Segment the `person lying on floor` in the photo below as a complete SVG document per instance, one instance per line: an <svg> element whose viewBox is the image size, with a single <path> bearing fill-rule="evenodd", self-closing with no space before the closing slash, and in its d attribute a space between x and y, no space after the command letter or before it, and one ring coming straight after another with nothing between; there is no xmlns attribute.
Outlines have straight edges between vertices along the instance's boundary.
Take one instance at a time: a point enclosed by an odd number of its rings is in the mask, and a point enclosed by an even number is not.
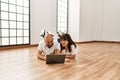
<svg viewBox="0 0 120 80"><path fill-rule="evenodd" d="M48 34L45 35L44 40L40 41L37 49L38 49L37 55L38 59L46 60L46 55L54 54L58 54L59 53L58 44L59 43L55 42L54 41L53 35L52 35L48 33Z"/></svg>
<svg viewBox="0 0 120 80"><path fill-rule="evenodd" d="M71 59L75 59L75 57L77 53L77 49L76 48L77 46L76 45L69 34L63 34L60 38L60 45L59 43L60 52L61 54L65 54L66 56L66 58Z"/></svg>

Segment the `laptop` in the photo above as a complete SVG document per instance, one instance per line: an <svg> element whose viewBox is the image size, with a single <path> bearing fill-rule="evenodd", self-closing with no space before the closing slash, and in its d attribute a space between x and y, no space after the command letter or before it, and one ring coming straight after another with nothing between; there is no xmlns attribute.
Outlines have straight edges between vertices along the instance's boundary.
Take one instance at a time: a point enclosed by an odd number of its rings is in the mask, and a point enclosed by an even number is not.
<svg viewBox="0 0 120 80"><path fill-rule="evenodd" d="M53 64L64 63L65 61L65 55L46 55L46 64Z"/></svg>

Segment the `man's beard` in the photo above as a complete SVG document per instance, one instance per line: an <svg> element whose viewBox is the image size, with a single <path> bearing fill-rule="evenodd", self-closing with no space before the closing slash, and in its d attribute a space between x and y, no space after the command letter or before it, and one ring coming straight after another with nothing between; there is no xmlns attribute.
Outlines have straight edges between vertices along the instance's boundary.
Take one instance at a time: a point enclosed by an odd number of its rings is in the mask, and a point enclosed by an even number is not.
<svg viewBox="0 0 120 80"><path fill-rule="evenodd" d="M48 48L50 48L54 45L53 44L51 45L47 45Z"/></svg>

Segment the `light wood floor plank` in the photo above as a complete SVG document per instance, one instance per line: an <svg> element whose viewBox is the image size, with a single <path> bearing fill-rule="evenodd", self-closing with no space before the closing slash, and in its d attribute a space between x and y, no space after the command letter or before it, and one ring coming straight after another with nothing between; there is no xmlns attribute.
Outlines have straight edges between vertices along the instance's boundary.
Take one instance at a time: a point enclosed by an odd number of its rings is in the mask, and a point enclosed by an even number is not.
<svg viewBox="0 0 120 80"><path fill-rule="evenodd" d="M46 64L45 61L44 61L37 59L36 55L37 51L37 47L15 49L5 50L0 50L0 80L120 80L120 75L119 77L120 71L120 44L116 43L99 43L96 42L92 43L86 43L78 44L78 53L76 57L76 60L72 60L71 62L66 62L63 64Z"/></svg>

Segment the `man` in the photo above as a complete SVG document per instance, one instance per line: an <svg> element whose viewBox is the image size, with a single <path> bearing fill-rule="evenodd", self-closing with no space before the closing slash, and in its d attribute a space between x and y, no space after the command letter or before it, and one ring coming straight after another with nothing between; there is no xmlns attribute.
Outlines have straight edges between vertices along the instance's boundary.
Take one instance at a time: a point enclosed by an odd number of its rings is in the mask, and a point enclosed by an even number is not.
<svg viewBox="0 0 120 80"><path fill-rule="evenodd" d="M43 41L40 41L38 48L38 52L37 56L39 59L46 60L46 55L52 54L56 54L59 53L58 43L56 42L55 44L54 40L53 35L49 34L45 34L47 35L45 36Z"/></svg>

